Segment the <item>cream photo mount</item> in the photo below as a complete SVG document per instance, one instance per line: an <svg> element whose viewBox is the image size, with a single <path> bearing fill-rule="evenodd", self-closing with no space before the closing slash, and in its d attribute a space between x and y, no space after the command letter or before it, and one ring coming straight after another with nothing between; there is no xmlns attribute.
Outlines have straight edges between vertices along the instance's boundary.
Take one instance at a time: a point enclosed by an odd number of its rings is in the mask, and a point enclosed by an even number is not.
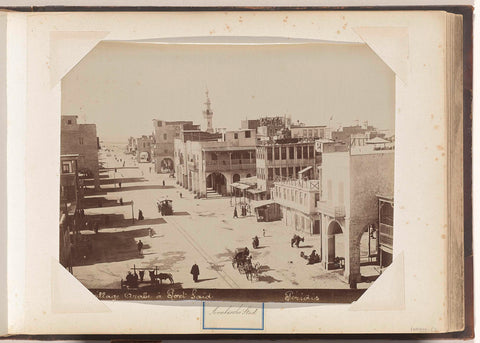
<svg viewBox="0 0 480 343"><path fill-rule="evenodd" d="M56 31L50 33L50 71L52 88L58 85L63 77L102 41L108 41L109 32L101 31L97 32L91 31ZM402 82L407 79L408 57L408 29L401 27L359 27L352 29L390 68ZM368 296L371 292L366 291L367 295L362 295L351 309L362 310L378 309L389 310L402 310L404 303L404 290L390 285L404 285L403 276L403 257L401 261L395 259L395 265L401 264L401 268L391 268L392 272L384 272L374 284L384 284L388 287L376 286L374 297ZM85 288L80 282L76 284L72 283L69 273L65 270L65 274L58 271L55 274L56 280L51 284L57 286L57 291L52 288L52 295L53 313L57 308L61 312L67 311L68 304L71 303L71 312L76 313L79 309L72 303L72 298L64 296L61 290L70 289L76 286ZM170 37L162 39L150 36L150 44L172 44L219 45L223 44L232 45L237 45L235 37L226 38L227 43L214 42L213 37L184 37L178 41ZM282 37L268 37L265 43L265 37L242 37L242 40L249 41L248 45L263 45L282 44L286 45L303 44L300 39L291 39L289 43L285 43L286 39ZM79 297L73 301L79 305L82 313L89 302L94 302L99 300L78 290ZM305 44L334 44L339 42L314 41L310 40ZM383 299L381 305L375 300L370 309L369 301L379 298ZM381 289L389 290L383 298L381 294ZM144 43L129 39L128 43ZM205 43L205 39L211 39L213 43ZM392 289L396 290L399 294L392 294ZM401 78L397 75L396 70L401 72ZM62 295L55 298L57 292ZM62 284L62 277L64 277L65 284ZM92 309L98 308L92 304ZM66 299L63 303L61 299ZM218 301L222 301L221 297Z"/></svg>
<svg viewBox="0 0 480 343"><path fill-rule="evenodd" d="M415 34L419 34L419 22L422 18L420 13L405 14L395 13L386 18L367 12L294 13L288 15L289 27L285 28L285 13L228 12L220 14L208 13L188 14L195 17L188 29L178 30L177 37L199 36L208 37L225 35L255 37L255 27L259 37L270 36L315 39L323 41L365 43L396 73L395 90L395 129L397 145L395 155L395 204L394 263L357 302L351 305L328 305L331 318L325 319L325 306L318 304L301 304L302 312L306 316L315 308L324 322L324 328L295 320L291 323L298 332L336 333L347 332L362 332L362 311L380 311L383 319L391 321L371 330L399 332L409 327L428 325L422 319L427 321L434 333L443 319L425 319L419 311L413 311L412 298L420 303L415 292L426 293L418 286L423 276L435 284L435 276L444 266L435 266L434 261L443 255L428 255L418 250L419 245L411 244L409 236L412 230L436 217L438 227L444 228L445 218L439 218L437 213L427 213L425 218L413 218L418 214L413 192L420 192L429 186L421 187L419 182L424 181L426 174L413 181L414 190L402 187L412 180L408 167L419 162L419 156L412 155L411 133L407 133L411 120L418 112L412 111L418 86L428 85L433 75L420 80L416 77L420 61L429 57L413 56L416 64L412 65L412 51L420 49L419 42L412 48L411 43L412 27ZM59 122L61 103L60 79L102 40L139 40L159 36L176 36L160 34L166 25L153 21L156 15L174 24L167 30L169 34L187 22L188 13L162 13L43 14L34 14L26 20L38 30L28 34L28 52L40 55L37 62L27 55L27 66L36 68L27 80L41 76L41 81L24 87L30 90L41 89L40 94L35 94L35 101L29 101L25 116L28 122L34 114L33 105L40 104L40 110L50 109L46 119L52 126L52 136L59 137ZM26 275L24 305L30 317L47 310L47 314L38 322L25 323L25 332L42 333L48 328L48 333L102 333L116 327L124 314L144 312L143 316L159 315L168 308L171 318L171 322L187 313L193 318L201 306L187 310L174 301L170 306L163 304L153 306L128 302L104 302L88 296L76 298L76 302L99 302L107 307L91 316L108 315L111 323L105 326L71 326L49 326L56 316L83 312L80 307L72 306L72 313L68 309L68 299L54 299L58 293L54 288L83 286L71 279L71 275L56 261L44 263L46 259L40 257L36 263L41 270ZM54 260L58 254L58 232L51 224L45 237L41 239L39 251L32 251L39 236L31 228L25 229L26 235L25 259L27 264L46 251ZM280 308L298 315L299 304L265 304L265 327L272 333L289 331L290 326L278 318ZM418 125L428 129L433 135L431 142L415 141L433 147L443 144L441 130L436 132L424 124L430 124L436 114L444 109L427 103L421 111L431 113L432 117L420 117ZM58 153L46 159L54 164L42 171L33 182L27 174L27 186L38 183L38 178L55 170L55 181L50 175L49 186L57 182L54 191L58 190L59 143L54 143ZM447 160L439 152L422 148L422 157L430 171L435 164L441 170ZM163 333L176 332L174 327L163 324L154 327L150 320L133 326L131 333L154 332L161 329ZM48 201L51 211L48 215L50 224L58 217L50 215L58 212L58 191ZM49 281L41 280L39 289L34 290L29 284L38 274L46 271L50 273ZM333 321L339 316L358 319L357 323L347 328ZM182 325L183 334L198 332L197 323ZM393 284L402 286L395 289L398 294L390 306L384 302L391 294ZM429 239L433 247L440 246L442 230ZM38 134L28 138L26 170L33 162L28 145ZM50 287L52 298L39 299L39 292ZM46 208L43 204L33 206L27 199L27 206L34 213ZM439 34L428 43L436 46L442 43ZM301 23L306 20L321 27L315 30ZM36 120L25 125L27 138ZM424 260L423 268L411 263L418 258ZM76 320L89 322L92 317L73 316ZM52 21L42 26L38 23L46 16ZM141 15L147 19L137 27L136 22ZM265 18L272 24L268 28L261 24ZM438 172L432 177L438 181L443 174ZM380 26L365 26L373 20ZM406 311L412 313L411 322L405 315ZM401 318L402 326L395 323L395 318ZM39 100L39 96L48 94L48 99ZM419 239L433 236L429 234L419 235ZM26 228L32 219L30 214L27 219ZM75 17L75 21L69 22L67 17ZM34 306L30 299L39 300ZM377 296L370 296L374 289ZM425 273L417 278L419 271ZM243 21L237 23L239 15ZM42 41L48 45L40 47ZM42 221L42 226L50 226ZM440 66L429 66L434 69Z"/></svg>

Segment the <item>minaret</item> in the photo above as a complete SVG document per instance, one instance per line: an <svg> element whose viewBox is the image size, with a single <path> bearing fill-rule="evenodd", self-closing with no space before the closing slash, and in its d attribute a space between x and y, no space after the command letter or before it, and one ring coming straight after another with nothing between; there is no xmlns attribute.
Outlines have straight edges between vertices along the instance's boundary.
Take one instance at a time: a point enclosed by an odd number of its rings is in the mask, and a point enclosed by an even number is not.
<svg viewBox="0 0 480 343"><path fill-rule="evenodd" d="M211 108L211 102L208 93L208 88L206 91L206 97L207 99L205 103L204 104L206 105L206 109L203 112L204 118L206 119L207 123L207 127L206 131L210 133L212 133L214 132L212 123L213 113L212 109Z"/></svg>

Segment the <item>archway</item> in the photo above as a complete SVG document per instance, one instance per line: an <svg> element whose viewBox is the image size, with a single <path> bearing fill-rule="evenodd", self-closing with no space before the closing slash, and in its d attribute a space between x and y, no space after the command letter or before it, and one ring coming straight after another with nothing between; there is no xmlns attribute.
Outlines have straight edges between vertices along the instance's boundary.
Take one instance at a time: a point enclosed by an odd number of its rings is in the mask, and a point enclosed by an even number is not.
<svg viewBox="0 0 480 343"><path fill-rule="evenodd" d="M237 182L240 181L240 175L238 174L234 174L232 178L233 182Z"/></svg>
<svg viewBox="0 0 480 343"><path fill-rule="evenodd" d="M328 225L327 235L328 239L327 252L328 269L336 269L344 267L345 251L345 247L343 231L340 225L337 221L333 221Z"/></svg>
<svg viewBox="0 0 480 343"><path fill-rule="evenodd" d="M226 194L226 186L227 182L226 178L223 174L215 172L216 173L209 174L206 179L206 185L208 190L208 188L212 189L218 193L223 195Z"/></svg>
<svg viewBox="0 0 480 343"><path fill-rule="evenodd" d="M172 159L170 158L163 158L160 163L160 170L163 172L170 172L174 170L174 164Z"/></svg>
<svg viewBox="0 0 480 343"><path fill-rule="evenodd" d="M362 230L359 241L360 243L360 265L368 265L375 262L376 257L378 252L377 249L377 232L375 224L372 223L365 226Z"/></svg>

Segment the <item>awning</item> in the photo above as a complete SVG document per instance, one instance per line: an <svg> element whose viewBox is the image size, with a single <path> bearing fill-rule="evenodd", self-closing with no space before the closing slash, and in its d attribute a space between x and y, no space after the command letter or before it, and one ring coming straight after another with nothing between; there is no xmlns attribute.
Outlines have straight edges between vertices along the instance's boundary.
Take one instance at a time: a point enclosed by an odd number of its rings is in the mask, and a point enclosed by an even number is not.
<svg viewBox="0 0 480 343"><path fill-rule="evenodd" d="M239 183L232 183L231 186L238 189L243 190L247 189L252 186Z"/></svg>
<svg viewBox="0 0 480 343"><path fill-rule="evenodd" d="M271 204L275 204L275 201L273 200L264 200L262 201L257 201L251 206L254 208L256 208Z"/></svg>
<svg viewBox="0 0 480 343"><path fill-rule="evenodd" d="M390 142L386 140L379 137L376 137L372 139L366 141L366 144L383 144L390 143Z"/></svg>
<svg viewBox="0 0 480 343"><path fill-rule="evenodd" d="M313 168L311 167L313 166L309 166L299 171L298 174L302 174L307 171Z"/></svg>
<svg viewBox="0 0 480 343"><path fill-rule="evenodd" d="M247 192L254 194L265 193L266 191L267 190L255 189L248 189Z"/></svg>

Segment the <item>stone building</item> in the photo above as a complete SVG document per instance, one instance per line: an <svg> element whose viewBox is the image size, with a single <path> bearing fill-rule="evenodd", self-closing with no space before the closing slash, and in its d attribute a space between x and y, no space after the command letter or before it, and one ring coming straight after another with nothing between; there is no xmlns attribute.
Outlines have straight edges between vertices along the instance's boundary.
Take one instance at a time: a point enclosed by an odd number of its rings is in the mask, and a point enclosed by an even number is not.
<svg viewBox="0 0 480 343"><path fill-rule="evenodd" d="M153 137L152 158L155 165L155 173L166 172L174 171L174 140L180 137L181 132L184 130L198 130L200 125L194 125L192 121L164 121L153 119L153 126L154 128Z"/></svg>
<svg viewBox="0 0 480 343"><path fill-rule="evenodd" d="M99 177L98 142L97 138L96 125L94 124L78 124L77 121L78 116L74 115L61 115L61 140L60 151L61 155L65 155L78 154L78 173L86 178L92 178L96 189L100 188Z"/></svg>
<svg viewBox="0 0 480 343"><path fill-rule="evenodd" d="M322 265L327 269L344 268L344 277L349 282L357 282L361 281L360 262L360 243L363 234L367 233L370 227L378 228L378 203L377 194L393 194L394 178L394 150L390 149L384 150L376 149L372 146L354 146L331 144L325 144L323 148L322 165L319 169L319 178L321 180L320 201L316 204L320 219Z"/></svg>
<svg viewBox="0 0 480 343"><path fill-rule="evenodd" d="M265 192L265 198L270 198L270 190L276 179L281 180L281 178L291 178L295 179L299 177L298 173L302 173L301 177L310 179L317 178L317 166L321 164L321 153L316 152L315 147L315 142L312 140L304 140L296 138L290 139L282 139L259 142L256 148L256 162L257 186L259 190Z"/></svg>

